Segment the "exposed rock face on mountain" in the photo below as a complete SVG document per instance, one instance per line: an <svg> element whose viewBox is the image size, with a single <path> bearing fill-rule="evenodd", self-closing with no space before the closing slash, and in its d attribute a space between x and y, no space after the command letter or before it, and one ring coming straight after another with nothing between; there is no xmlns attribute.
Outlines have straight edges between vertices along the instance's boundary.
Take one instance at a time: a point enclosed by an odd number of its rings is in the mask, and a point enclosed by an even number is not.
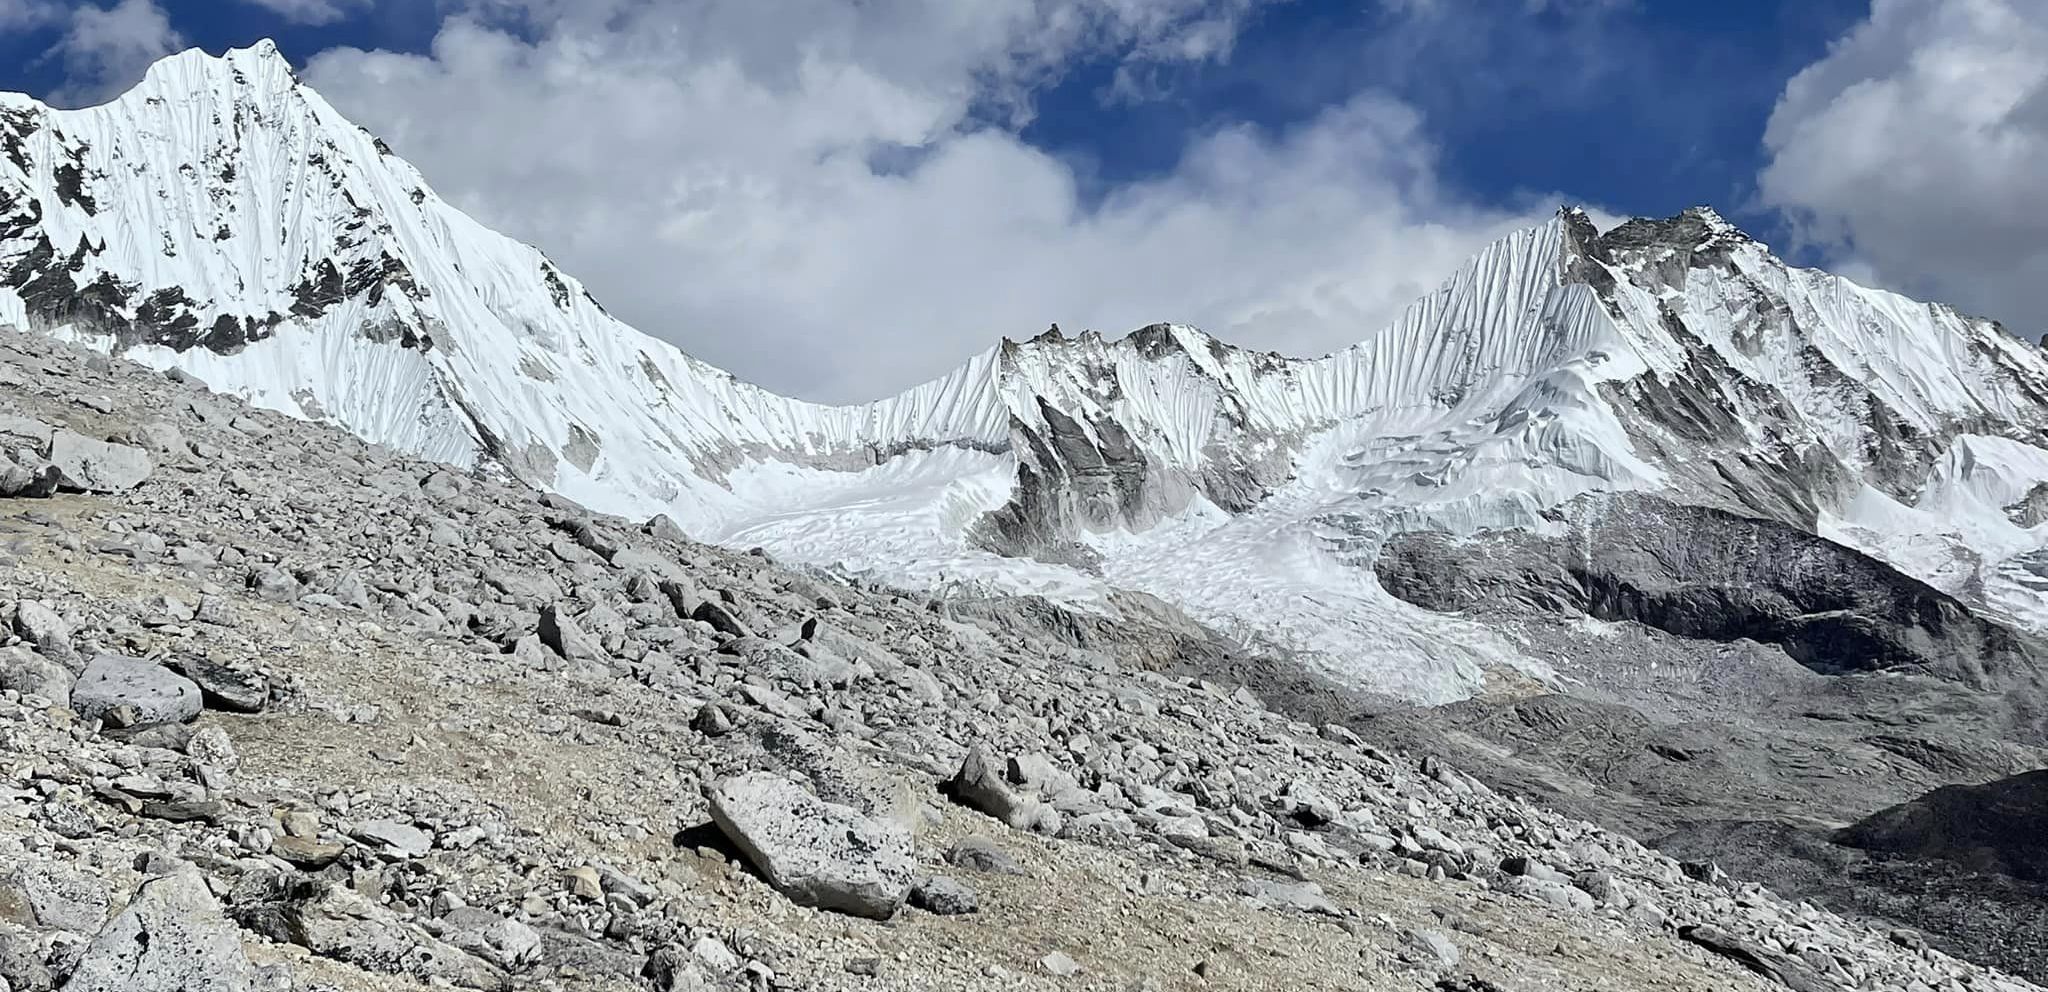
<svg viewBox="0 0 2048 992"><path fill-rule="evenodd" d="M1862 550L1992 618L2042 629L2048 541L2032 508L2048 478L2048 359L1993 324L1786 264L1705 208L1600 232L1577 210L1500 240L1383 329L1360 328L1361 343L1323 359L1299 360L1232 347L1185 326L1156 324L1113 342L1091 332L1002 343L941 378L872 404L830 408L773 395L625 327L538 251L488 231L435 195L421 176L298 82L272 46L216 57L191 52L162 62L135 91L106 107L57 112L23 97L0 97L0 319L175 369L253 402L464 468L488 463L599 510L672 518L697 537L928 588L1029 593L1114 616L1113 590L1147 591L1234 635L1304 654L1351 683L1423 702L1464 698L1504 669L1544 674L1509 638L1388 599L1372 574L1378 547L1401 532L1539 527L1545 513L1588 492L1645 492L1788 525Z"/></svg>
<svg viewBox="0 0 2048 992"><path fill-rule="evenodd" d="M1437 533L1406 533L1389 542L1374 566L1388 592L1424 608L1441 611L1531 612L1638 623L1682 637L1724 642L1747 639L1778 646L1799 663L1820 674L1908 670L1981 687L2039 684L2048 650L2031 638L1982 619L1961 602L1877 559L1786 524L1636 494L1582 497L1560 510L1565 526L1554 536L1516 530L1493 531L1464 540Z"/></svg>

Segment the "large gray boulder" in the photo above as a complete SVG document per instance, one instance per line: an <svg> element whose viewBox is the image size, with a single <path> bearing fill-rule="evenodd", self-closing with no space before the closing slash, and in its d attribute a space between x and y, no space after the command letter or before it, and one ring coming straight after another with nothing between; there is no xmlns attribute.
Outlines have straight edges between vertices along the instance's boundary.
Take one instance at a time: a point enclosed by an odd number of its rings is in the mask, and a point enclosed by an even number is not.
<svg viewBox="0 0 2048 992"><path fill-rule="evenodd" d="M203 694L195 683L155 663L111 654L96 656L79 677L71 692L72 708L86 719L103 718L123 706L134 707L133 723L137 725L186 722L197 717L203 708Z"/></svg>
<svg viewBox="0 0 2048 992"><path fill-rule="evenodd" d="M223 918L220 909L197 872L182 872L146 881L128 906L92 940L62 992L247 992L255 987L255 971L242 948L238 928Z"/></svg>
<svg viewBox="0 0 2048 992"><path fill-rule="evenodd" d="M849 807L819 800L789 780L770 773L755 772L721 781L707 792L714 821L771 885L799 904L875 919L887 919L901 907L915 879L911 835L902 828L867 818Z"/></svg>
<svg viewBox="0 0 2048 992"><path fill-rule="evenodd" d="M69 430L59 430L52 435L46 455L50 463L59 470L62 487L90 492L118 492L135 488L148 478L155 467L147 452L140 448L92 439Z"/></svg>

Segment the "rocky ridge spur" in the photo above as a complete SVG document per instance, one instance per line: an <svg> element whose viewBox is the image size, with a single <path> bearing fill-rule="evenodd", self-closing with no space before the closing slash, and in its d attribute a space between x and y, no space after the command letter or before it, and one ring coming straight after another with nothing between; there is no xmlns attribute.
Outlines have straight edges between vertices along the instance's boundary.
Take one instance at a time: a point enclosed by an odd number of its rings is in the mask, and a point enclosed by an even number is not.
<svg viewBox="0 0 2048 992"><path fill-rule="evenodd" d="M1001 620L1029 603L946 603L693 543L670 523L599 517L501 478L460 473L209 393L195 383L16 332L0 332L0 893L0 990L508 989L1792 989L2029 990L2035 987L1929 950L1910 932L1877 932L1493 790L1454 768L1382 750L1345 729L1275 716L1246 688L1161 674L1132 654L1079 649Z"/></svg>

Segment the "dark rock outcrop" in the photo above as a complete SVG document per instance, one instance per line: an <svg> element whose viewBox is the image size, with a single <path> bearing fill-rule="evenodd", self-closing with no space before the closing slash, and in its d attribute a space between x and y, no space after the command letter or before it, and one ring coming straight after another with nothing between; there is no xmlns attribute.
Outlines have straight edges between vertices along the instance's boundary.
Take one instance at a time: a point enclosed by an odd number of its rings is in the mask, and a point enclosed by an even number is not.
<svg viewBox="0 0 2048 992"><path fill-rule="evenodd" d="M1960 601L1867 555L1782 523L1631 494L1580 498L1562 510L1568 532L1552 539L1523 532L1495 532L1463 540L1432 533L1402 534L1389 542L1375 566L1380 582L1391 594L1427 609L1584 614L1607 621L1633 621L1683 637L1727 641L1745 638L1778 646L1807 668L1822 674L1907 670L1983 687L2038 676L2042 649L2028 638L1979 617Z"/></svg>
<svg viewBox="0 0 2048 992"><path fill-rule="evenodd" d="M1939 788L1917 799L1881 811L1835 834L1836 842L1875 853L1918 859L1941 859L1978 871L1994 872L2033 882L2048 882L2048 780L2048 768L1978 785L1956 785Z"/></svg>

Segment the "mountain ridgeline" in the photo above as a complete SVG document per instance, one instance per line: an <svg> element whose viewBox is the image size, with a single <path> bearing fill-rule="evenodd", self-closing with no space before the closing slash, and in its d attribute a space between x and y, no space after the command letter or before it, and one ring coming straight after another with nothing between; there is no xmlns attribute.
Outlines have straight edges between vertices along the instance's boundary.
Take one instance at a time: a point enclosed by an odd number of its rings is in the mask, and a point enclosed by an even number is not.
<svg viewBox="0 0 2048 992"><path fill-rule="evenodd" d="M598 509L642 517L664 512L698 536L910 584L1036 594L1095 609L1111 588L1150 592L1245 638L1306 655L1363 683L1386 671L1421 672L1380 686L1407 698L1450 699L1475 691L1490 670L1537 667L1482 632L1388 596L1374 564L1387 543L1421 531L1456 542L1495 531L1544 531L1597 493L1634 493L1775 523L1861 552L1967 609L2027 630L2047 626L2048 359L1990 322L1786 264L1705 207L1602 231L1575 209L1493 243L1392 322L1332 356L1300 360L1231 346L1184 325L1154 324L1115 341L1091 332L1001 342L946 376L875 403L829 407L771 394L625 326L540 251L488 230L437 196L419 173L301 83L268 43L215 58L195 51L160 62L134 91L103 107L60 112L22 96L0 96L0 320L196 376L218 390L440 461L503 472ZM1276 611L1259 594L1279 586L1309 593ZM1380 668L1352 654L1366 649L1395 660Z"/></svg>

